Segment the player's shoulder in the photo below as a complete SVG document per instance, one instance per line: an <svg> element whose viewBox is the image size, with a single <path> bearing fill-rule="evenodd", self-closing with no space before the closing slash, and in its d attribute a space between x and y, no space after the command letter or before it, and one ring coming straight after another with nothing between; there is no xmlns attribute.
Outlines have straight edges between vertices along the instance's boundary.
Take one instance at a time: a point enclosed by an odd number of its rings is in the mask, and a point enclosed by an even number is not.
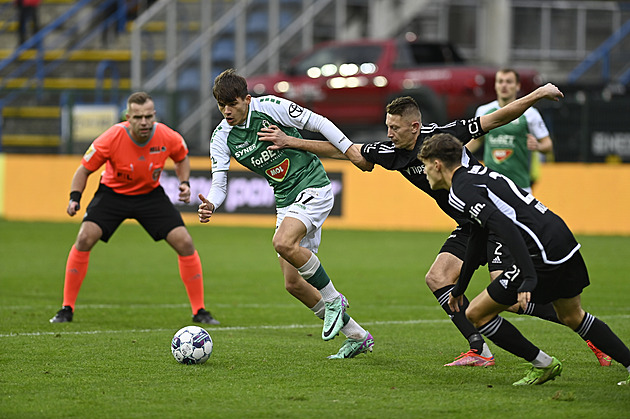
<svg viewBox="0 0 630 419"><path fill-rule="evenodd" d="M113 142L119 141L123 136L127 135L129 125L127 121L122 123L118 123L113 125L96 138L93 142L97 147L102 147L107 145Z"/></svg>
<svg viewBox="0 0 630 419"><path fill-rule="evenodd" d="M216 127L213 132L210 139L211 144L218 141L225 141L227 138L233 127L229 125L224 118Z"/></svg>
<svg viewBox="0 0 630 419"><path fill-rule="evenodd" d="M390 140L385 141L380 141L365 143L361 144L361 151L365 153L393 154L395 154L398 149L396 149L394 143Z"/></svg>
<svg viewBox="0 0 630 419"><path fill-rule="evenodd" d="M154 124L155 128L155 132L160 134L162 135L166 135L181 136L181 134L174 129L163 123L159 122L155 122Z"/></svg>
<svg viewBox="0 0 630 419"><path fill-rule="evenodd" d="M497 100L494 100L494 101L481 105L477 108L475 115L478 116L486 115L487 114L495 111L499 109L500 108L499 104Z"/></svg>
<svg viewBox="0 0 630 419"><path fill-rule="evenodd" d="M523 114L527 120L539 119L543 118L542 117L539 111L534 107L529 107Z"/></svg>
<svg viewBox="0 0 630 419"><path fill-rule="evenodd" d="M250 108L253 110L262 110L270 108L277 108L285 103L291 103L286 99L272 95L264 95L266 96L252 97L250 104Z"/></svg>

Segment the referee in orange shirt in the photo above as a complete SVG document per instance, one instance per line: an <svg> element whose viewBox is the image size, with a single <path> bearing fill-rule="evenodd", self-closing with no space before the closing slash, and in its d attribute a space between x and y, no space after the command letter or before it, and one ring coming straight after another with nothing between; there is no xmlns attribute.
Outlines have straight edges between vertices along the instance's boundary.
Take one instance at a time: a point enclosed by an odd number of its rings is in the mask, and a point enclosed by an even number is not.
<svg viewBox="0 0 630 419"><path fill-rule="evenodd" d="M107 242L121 223L128 218L136 219L156 242L163 239L178 253L179 272L186 289L193 313L193 322L209 324L220 324L205 308L202 267L198 253L179 213L160 185L159 178L168 157L175 161L175 172L180 182L179 200L188 203L191 195L189 180L190 165L186 143L180 134L161 123L155 121L154 101L147 93L137 92L128 97L126 121L116 124L99 136L89 147L73 177L67 213L73 217L80 208L81 195L91 174L105 164L98 189L88 206L76 240L69 254L66 266L62 309L51 319L51 323L71 322L77 297L88 268L90 252L99 239Z"/></svg>

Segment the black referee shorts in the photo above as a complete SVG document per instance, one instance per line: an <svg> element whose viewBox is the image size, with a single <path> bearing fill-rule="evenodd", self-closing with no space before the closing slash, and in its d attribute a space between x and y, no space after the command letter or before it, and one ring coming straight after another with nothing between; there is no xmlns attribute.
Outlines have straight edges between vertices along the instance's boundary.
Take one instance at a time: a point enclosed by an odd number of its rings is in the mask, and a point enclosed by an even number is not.
<svg viewBox="0 0 630 419"><path fill-rule="evenodd" d="M184 226L183 220L179 212L171 202L161 186L146 194L138 195L125 195L117 193L107 186L100 184L93 198L87 208L83 221L90 221L95 223L102 229L103 233L101 240L107 242L121 223L128 218L137 220L155 241L163 240L171 230L179 226Z"/></svg>
<svg viewBox="0 0 630 419"><path fill-rule="evenodd" d="M550 269L540 270L536 268L537 284L531 295L531 301L540 304L545 304L561 298L572 298L580 294L590 283L587 269L581 254L578 250L571 259L559 265L554 266ZM511 305L518 301L518 289L522 283L522 279L520 275L510 281L511 270L507 269L493 281L486 289L493 300L501 304Z"/></svg>

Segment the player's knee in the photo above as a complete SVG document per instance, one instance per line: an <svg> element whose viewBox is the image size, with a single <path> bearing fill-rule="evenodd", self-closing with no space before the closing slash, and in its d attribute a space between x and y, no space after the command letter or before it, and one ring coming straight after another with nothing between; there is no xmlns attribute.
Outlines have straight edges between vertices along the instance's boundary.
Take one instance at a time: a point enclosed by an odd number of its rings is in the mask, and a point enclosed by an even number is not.
<svg viewBox="0 0 630 419"><path fill-rule="evenodd" d="M284 258L290 261L289 257L295 246L292 243L275 234L272 243L274 248L276 252Z"/></svg>
<svg viewBox="0 0 630 419"><path fill-rule="evenodd" d="M433 270L429 270L429 271L425 276L425 281L427 285L431 291L435 291L446 286L454 284L448 278L441 274Z"/></svg>
<svg viewBox="0 0 630 419"><path fill-rule="evenodd" d="M580 325L583 319L584 315L583 310L576 310L569 312L558 312L558 318L561 323L567 326L573 330L576 330Z"/></svg>
<svg viewBox="0 0 630 419"><path fill-rule="evenodd" d="M465 312L466 316L471 323L477 328L485 323L491 319L486 319L487 316L477 307L471 303Z"/></svg>

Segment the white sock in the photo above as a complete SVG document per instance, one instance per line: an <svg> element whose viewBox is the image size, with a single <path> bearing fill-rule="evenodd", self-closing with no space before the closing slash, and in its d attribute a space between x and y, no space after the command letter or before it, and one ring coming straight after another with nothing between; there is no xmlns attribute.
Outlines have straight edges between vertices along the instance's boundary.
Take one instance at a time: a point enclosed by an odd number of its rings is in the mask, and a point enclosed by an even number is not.
<svg viewBox="0 0 630 419"><path fill-rule="evenodd" d="M550 366L553 360L552 358L541 350L539 350L539 352L535 359L531 362L534 367L539 368L544 368Z"/></svg>
<svg viewBox="0 0 630 419"><path fill-rule="evenodd" d="M335 299L339 297L339 293L335 288L332 282L331 280L324 288L318 290L321 294L324 301L325 302L331 302L335 300Z"/></svg>
<svg viewBox="0 0 630 419"><path fill-rule="evenodd" d="M480 355L481 356L487 358L489 358L493 356L487 345L488 344L484 342L483 347L483 349Z"/></svg>
<svg viewBox="0 0 630 419"><path fill-rule="evenodd" d="M316 303L316 305L311 308L310 308L318 318L322 320L324 319L325 307L324 301L325 300L321 299Z"/></svg>
<svg viewBox="0 0 630 419"><path fill-rule="evenodd" d="M366 334L366 330L361 327L355 320L351 318L347 324L340 330L346 337L354 339L363 339Z"/></svg>

